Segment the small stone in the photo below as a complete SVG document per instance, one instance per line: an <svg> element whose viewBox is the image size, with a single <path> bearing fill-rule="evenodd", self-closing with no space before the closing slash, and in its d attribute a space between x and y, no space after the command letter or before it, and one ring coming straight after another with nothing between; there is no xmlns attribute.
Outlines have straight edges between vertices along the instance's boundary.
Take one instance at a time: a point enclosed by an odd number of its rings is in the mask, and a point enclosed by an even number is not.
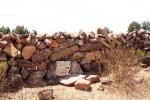
<svg viewBox="0 0 150 100"><path fill-rule="evenodd" d="M77 80L75 83L75 88L78 90L82 90L87 91L91 90L91 88L90 81L83 79L79 79L81 80Z"/></svg>
<svg viewBox="0 0 150 100"><path fill-rule="evenodd" d="M100 76L96 75L91 75L86 78L86 79L90 81L91 83L100 82Z"/></svg>
<svg viewBox="0 0 150 100"><path fill-rule="evenodd" d="M109 77L101 77L100 80L101 84L108 85L109 85L113 82L112 81Z"/></svg>
<svg viewBox="0 0 150 100"><path fill-rule="evenodd" d="M38 96L40 100L52 100L53 98L53 89L45 89L47 90L43 90L38 93Z"/></svg>
<svg viewBox="0 0 150 100"><path fill-rule="evenodd" d="M105 87L101 84L98 89L98 90L103 91L105 90Z"/></svg>

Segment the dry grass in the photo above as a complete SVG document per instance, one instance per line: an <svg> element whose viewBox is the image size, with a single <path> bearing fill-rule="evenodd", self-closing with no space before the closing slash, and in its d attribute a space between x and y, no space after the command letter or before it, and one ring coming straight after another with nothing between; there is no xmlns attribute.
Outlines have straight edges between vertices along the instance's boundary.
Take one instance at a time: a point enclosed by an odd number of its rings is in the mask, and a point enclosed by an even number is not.
<svg viewBox="0 0 150 100"><path fill-rule="evenodd" d="M136 93L138 93L142 91L141 89L134 80L135 73L136 74L139 70L139 66L138 66L140 62L138 62L138 58L135 54L133 50L129 48L116 48L111 50L110 50L108 54L104 56L103 57L100 61L101 62L106 66L106 72L112 77L112 81L113 81L111 86L109 87L112 87L111 90L116 90L127 95L132 95Z"/></svg>

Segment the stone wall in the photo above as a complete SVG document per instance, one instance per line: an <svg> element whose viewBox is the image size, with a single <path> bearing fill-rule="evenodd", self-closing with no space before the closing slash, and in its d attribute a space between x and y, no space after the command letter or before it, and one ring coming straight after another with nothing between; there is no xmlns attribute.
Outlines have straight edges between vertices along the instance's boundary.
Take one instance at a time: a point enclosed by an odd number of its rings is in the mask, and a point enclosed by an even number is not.
<svg viewBox="0 0 150 100"><path fill-rule="evenodd" d="M60 75L66 73L66 75L69 74L81 74L87 72L91 72L98 73L99 71L100 64L97 62L106 51L113 48L110 45L111 42L105 29L98 29L96 34L93 32L87 33L83 32L77 33L70 33L70 34L63 32L59 32L55 33L51 36L45 34L41 35L37 35L33 33L27 34L18 34L12 33L0 36L0 59L1 63L6 61L8 65L7 74L8 77L14 75L12 76L18 75L26 82L30 84L35 85L39 83L41 84L43 81L43 79L49 82L50 83L55 83L55 79ZM70 66L65 69L65 61L69 61ZM61 61L62 65L58 63Z"/></svg>

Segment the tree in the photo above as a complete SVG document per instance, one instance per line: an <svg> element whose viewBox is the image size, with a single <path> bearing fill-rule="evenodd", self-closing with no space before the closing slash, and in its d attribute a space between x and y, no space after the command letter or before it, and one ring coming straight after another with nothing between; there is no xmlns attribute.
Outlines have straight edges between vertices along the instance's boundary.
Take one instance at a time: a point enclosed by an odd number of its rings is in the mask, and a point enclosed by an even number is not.
<svg viewBox="0 0 150 100"><path fill-rule="evenodd" d="M137 21L133 21L129 24L128 28L128 32L136 31L140 29L141 27L140 23L136 22Z"/></svg>
<svg viewBox="0 0 150 100"><path fill-rule="evenodd" d="M143 29L146 30L150 31L150 22L148 21L143 21L141 24Z"/></svg>
<svg viewBox="0 0 150 100"><path fill-rule="evenodd" d="M24 25L21 26L17 25L19 26L15 26L17 27L12 31L18 34L28 34L29 33L28 29L23 26Z"/></svg>
<svg viewBox="0 0 150 100"><path fill-rule="evenodd" d="M2 34L7 34L11 33L11 31L9 27L5 27L4 26L0 27L0 32L4 33Z"/></svg>

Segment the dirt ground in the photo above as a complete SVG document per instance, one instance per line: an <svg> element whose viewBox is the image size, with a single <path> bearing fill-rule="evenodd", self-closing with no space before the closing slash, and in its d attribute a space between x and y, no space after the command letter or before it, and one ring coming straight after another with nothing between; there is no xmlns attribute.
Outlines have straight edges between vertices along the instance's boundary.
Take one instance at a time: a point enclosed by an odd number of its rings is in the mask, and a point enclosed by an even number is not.
<svg viewBox="0 0 150 100"><path fill-rule="evenodd" d="M92 86L92 91L90 92L85 91L77 90L73 87L69 87L61 85L48 86L36 88L24 88L16 93L10 93L4 98L0 98L0 100L38 100L38 96L37 96L39 91L47 89L53 89L54 91L54 100L150 100L150 94L149 96L150 90L149 88L145 96L136 96L138 97L127 96L123 95L118 92L119 93L114 92L110 92L107 88L103 91L98 90L99 86L100 86L100 82L98 83L90 85ZM145 79L146 80L150 80L150 68L148 71L143 71L142 69L139 75ZM150 81L147 82L150 84ZM146 87L145 89L147 89Z"/></svg>

